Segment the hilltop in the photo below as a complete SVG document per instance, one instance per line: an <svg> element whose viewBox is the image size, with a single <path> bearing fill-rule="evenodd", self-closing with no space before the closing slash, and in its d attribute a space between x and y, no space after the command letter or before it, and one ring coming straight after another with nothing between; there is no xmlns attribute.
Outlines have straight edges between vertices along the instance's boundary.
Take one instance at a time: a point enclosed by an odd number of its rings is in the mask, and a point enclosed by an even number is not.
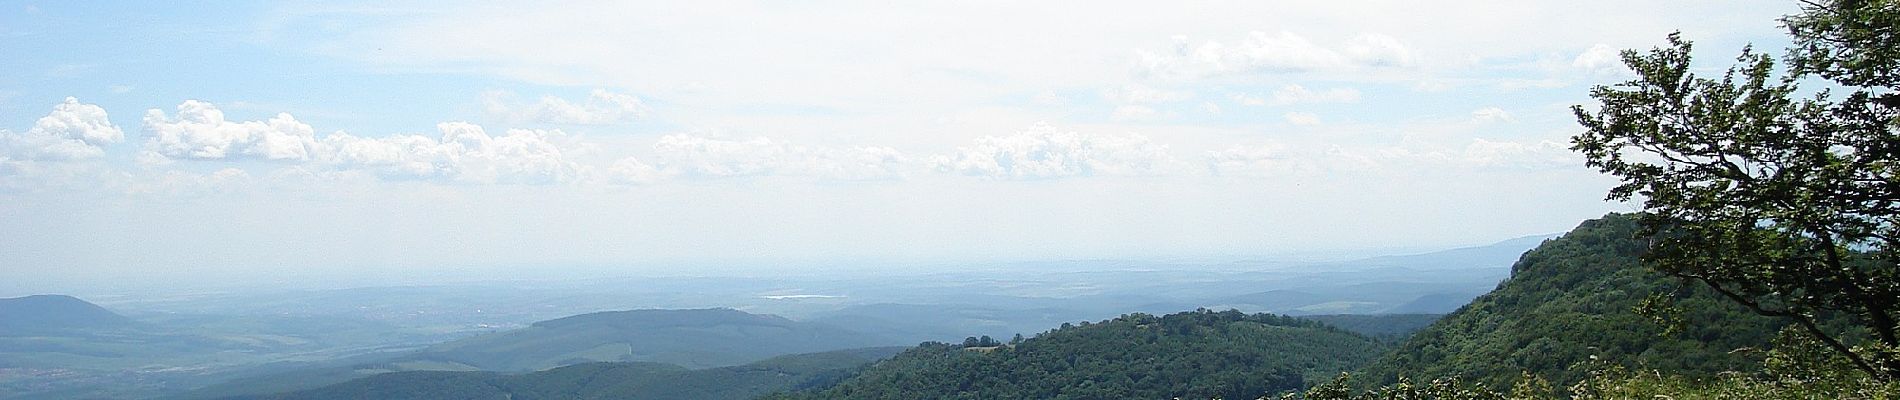
<svg viewBox="0 0 1900 400"><path fill-rule="evenodd" d="M61 295L35 295L0 299L0 335L15 333L42 332L75 329L119 328L133 325L132 320L97 305L71 296Z"/></svg>

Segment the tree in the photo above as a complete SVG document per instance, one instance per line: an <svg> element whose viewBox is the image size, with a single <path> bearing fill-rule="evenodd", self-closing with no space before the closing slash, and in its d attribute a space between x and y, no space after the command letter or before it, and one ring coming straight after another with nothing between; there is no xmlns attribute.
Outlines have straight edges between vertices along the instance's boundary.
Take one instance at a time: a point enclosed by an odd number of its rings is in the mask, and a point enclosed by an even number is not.
<svg viewBox="0 0 1900 400"><path fill-rule="evenodd" d="M1884 381L1900 381L1900 340L1895 324L1900 315L1900 194L1900 100L1894 86L1900 81L1900 24L1900 2L1889 0L1807 1L1802 13L1782 19L1795 41L1786 58L1790 66L1778 78L1775 59L1747 48L1718 80L1690 74L1690 42L1671 33L1668 47L1622 52L1623 61L1638 77L1618 85L1593 87L1590 95L1601 104L1595 112L1578 105L1572 110L1586 131L1573 138L1573 149L1585 156L1588 165L1622 180L1607 195L1612 200L1642 199L1645 233L1654 238L1644 261L1654 269L1686 280L1697 281L1760 314L1788 318L1869 375ZM1830 81L1829 88L1803 96L1796 81L1816 77ZM1853 329L1834 328L1825 322L1830 315L1851 317ZM1859 336L1871 337L1857 351L1853 345Z"/></svg>

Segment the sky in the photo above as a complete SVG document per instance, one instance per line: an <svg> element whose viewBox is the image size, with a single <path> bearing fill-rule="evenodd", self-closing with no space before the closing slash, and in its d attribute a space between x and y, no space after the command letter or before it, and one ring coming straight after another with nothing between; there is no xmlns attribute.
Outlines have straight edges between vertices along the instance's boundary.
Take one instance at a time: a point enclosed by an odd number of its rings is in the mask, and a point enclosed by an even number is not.
<svg viewBox="0 0 1900 400"><path fill-rule="evenodd" d="M1569 107L1589 103L1588 88L1629 79L1617 51L1658 46L1671 31L1697 42L1698 72L1717 73L1745 46L1784 48L1776 17L1798 11L1795 1L1641 1L1061 2L283 2L0 2L0 189L0 292L44 292L79 287L451 277L742 274L779 275L1029 260L1243 260L1278 254L1399 251L1465 246L1567 230L1581 220L1634 207L1601 200L1612 183L1567 149L1578 130Z"/></svg>

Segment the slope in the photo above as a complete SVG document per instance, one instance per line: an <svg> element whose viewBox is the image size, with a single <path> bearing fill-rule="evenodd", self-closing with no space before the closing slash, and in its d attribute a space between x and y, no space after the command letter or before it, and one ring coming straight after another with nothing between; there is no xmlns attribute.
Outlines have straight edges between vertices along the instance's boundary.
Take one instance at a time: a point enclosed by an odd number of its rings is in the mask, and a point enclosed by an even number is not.
<svg viewBox="0 0 1900 400"><path fill-rule="evenodd" d="M799 322L772 315L752 314L730 309L699 309L695 310L639 310L591 313L535 323L525 328L449 342L427 348L412 359L455 363L490 371L531 371L585 362L606 361L648 361L698 368L737 365L779 355L893 344L868 335L823 324Z"/></svg>
<svg viewBox="0 0 1900 400"><path fill-rule="evenodd" d="M1375 359L1385 347L1374 340L1313 321L1270 315L1200 310L1158 317L1144 314L1131 314L1094 324L1067 325L1011 346L969 347L928 342L876 365L830 389L778 396L782 398L827 399L943 399L948 398L1047 399L1112 398L1249 398L1270 392L1301 388L1308 380L1323 379Z"/></svg>
<svg viewBox="0 0 1900 400"><path fill-rule="evenodd" d="M75 329L117 328L132 325L132 320L89 302L67 295L34 295L21 297L0 299L0 335L19 333L35 333Z"/></svg>
<svg viewBox="0 0 1900 400"><path fill-rule="evenodd" d="M900 352L901 348L883 347L782 356L740 366L690 370L673 365L645 362L580 364L520 375L509 375L493 372L410 371L382 374L320 388L282 394L232 397L228 399L279 399L286 400L315 399L370 398L393 400L414 399L684 399L731 400L748 399L771 392L828 386L857 368Z"/></svg>
<svg viewBox="0 0 1900 400"><path fill-rule="evenodd" d="M772 315L752 314L730 309L695 309L687 310L639 310L590 313L534 323L529 327L466 338L435 345L406 355L375 354L235 379L176 396L182 399L212 398L310 389L386 373L416 371L466 371L527 372L578 364L601 362L648 362L672 365L687 369L734 366L782 355L893 345L888 340L824 324L795 321Z"/></svg>
<svg viewBox="0 0 1900 400"><path fill-rule="evenodd" d="M1646 245L1632 217L1614 214L1585 222L1574 230L1527 253L1513 267L1512 276L1493 290L1413 335L1390 354L1361 371L1365 383L1391 383L1402 375L1425 379L1454 376L1499 388L1528 370L1562 387L1581 379L1586 372L1569 368L1592 357L1614 363L1673 371L1693 376L1708 376L1721 371L1743 370L1759 363L1744 348L1765 346L1780 327L1774 320L1756 316L1697 287L1686 286L1641 266L1639 257ZM1645 298L1656 293L1676 296L1684 323L1682 332L1664 336L1664 326L1634 311Z"/></svg>

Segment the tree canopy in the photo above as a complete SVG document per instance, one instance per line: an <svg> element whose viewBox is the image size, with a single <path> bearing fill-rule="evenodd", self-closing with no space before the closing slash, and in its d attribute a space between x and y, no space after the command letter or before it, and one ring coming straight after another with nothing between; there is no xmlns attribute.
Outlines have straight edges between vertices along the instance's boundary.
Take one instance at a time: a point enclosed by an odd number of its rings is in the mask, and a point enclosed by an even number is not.
<svg viewBox="0 0 1900 400"><path fill-rule="evenodd" d="M1585 156L1588 165L1622 180L1607 196L1613 200L1641 199L1646 233L1652 237L1645 262L1660 272L1701 283L1760 314L1788 318L1877 379L1900 380L1900 340L1895 321L1900 318L1900 252L1900 107L1894 84L1900 81L1900 46L1896 46L1900 2L1889 0L1808 1L1802 13L1782 19L1794 39L1782 72L1773 57L1746 49L1720 78L1700 77L1691 72L1691 42L1672 33L1668 45L1645 52L1625 51L1622 58L1637 78L1618 84L1593 88L1596 111L1580 105L1572 109L1586 131L1573 138L1573 149ZM1830 328L1824 321L1831 315L1849 316L1858 323L1851 329ZM1798 83L1826 79L1825 89L1804 91Z"/></svg>

